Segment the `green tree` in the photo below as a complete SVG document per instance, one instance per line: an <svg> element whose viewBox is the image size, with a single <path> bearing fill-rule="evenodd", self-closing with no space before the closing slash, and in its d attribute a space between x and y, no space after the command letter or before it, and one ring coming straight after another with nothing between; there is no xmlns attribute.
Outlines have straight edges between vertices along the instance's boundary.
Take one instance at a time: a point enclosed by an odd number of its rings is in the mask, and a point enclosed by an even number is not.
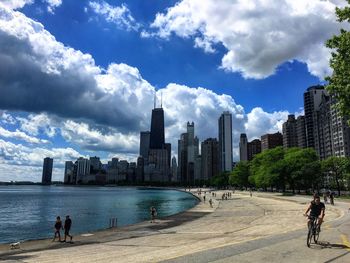
<svg viewBox="0 0 350 263"><path fill-rule="evenodd" d="M350 164L349 159L345 157L336 157L332 156L322 161L322 168L323 170L336 184L338 195L340 195L341 185L344 181L346 178L347 173L349 172Z"/></svg>
<svg viewBox="0 0 350 263"><path fill-rule="evenodd" d="M295 188L309 188L318 189L322 176L320 169L320 165L318 161L318 156L314 149L309 148L305 149L295 148L290 148L285 150L284 161L284 178L288 183L290 188L295 192Z"/></svg>
<svg viewBox="0 0 350 263"><path fill-rule="evenodd" d="M250 175L250 173L249 168L250 170L249 162L245 161L238 162L234 169L231 173L229 177L229 183L232 185L242 186L247 188L249 186L249 182L248 179Z"/></svg>
<svg viewBox="0 0 350 263"><path fill-rule="evenodd" d="M215 176L210 179L210 184L216 187L220 188L225 187L229 185L229 173L227 172L223 172L218 175Z"/></svg>
<svg viewBox="0 0 350 263"><path fill-rule="evenodd" d="M350 116L350 49L350 32L343 29L341 29L340 34L334 36L326 42L326 46L333 50L331 59L330 60L330 66L333 70L332 76L327 77L326 79L329 83L326 88L332 96L336 99L337 103L337 107L341 112L343 116ZM337 21L342 22L346 21L350 23L350 7L348 6L342 8L336 8ZM346 1L350 4L350 0ZM348 122L350 123L350 119Z"/></svg>
<svg viewBox="0 0 350 263"><path fill-rule="evenodd" d="M254 184L258 187L263 187L265 188L271 186L275 186L280 188L285 189L285 181L283 177L283 172L284 166L283 161L284 155L284 151L282 147L276 147L276 148L263 151L263 152L255 156L251 163L251 176L249 177L249 181Z"/></svg>

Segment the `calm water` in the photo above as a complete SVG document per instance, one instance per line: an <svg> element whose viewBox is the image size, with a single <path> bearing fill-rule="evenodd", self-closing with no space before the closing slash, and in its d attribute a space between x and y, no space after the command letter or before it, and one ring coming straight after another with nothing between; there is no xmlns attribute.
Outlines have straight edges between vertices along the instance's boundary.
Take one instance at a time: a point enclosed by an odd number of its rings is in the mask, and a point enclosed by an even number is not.
<svg viewBox="0 0 350 263"><path fill-rule="evenodd" d="M73 235L79 233L84 233L90 231L107 228L109 225L109 219L113 217L118 217L118 226L122 226L139 222L150 219L149 210L150 206L155 206L160 217L175 214L193 207L198 201L190 194L173 190L144 190L133 188L101 187L79 187L47 186L0 186L0 243L4 243L34 239L53 237L53 226L57 215L64 219L66 215L70 215L73 222L71 231Z"/></svg>

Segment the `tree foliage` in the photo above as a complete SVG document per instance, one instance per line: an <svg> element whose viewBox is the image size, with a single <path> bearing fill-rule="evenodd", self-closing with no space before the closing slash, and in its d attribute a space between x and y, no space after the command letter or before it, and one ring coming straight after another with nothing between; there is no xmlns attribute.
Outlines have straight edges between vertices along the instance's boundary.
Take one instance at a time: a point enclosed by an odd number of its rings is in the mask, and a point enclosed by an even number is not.
<svg viewBox="0 0 350 263"><path fill-rule="evenodd" d="M227 172L223 172L218 175L215 176L210 179L210 184L213 186L220 188L225 187L229 185L229 173Z"/></svg>
<svg viewBox="0 0 350 263"><path fill-rule="evenodd" d="M248 179L250 175L250 169L249 162L245 161L238 162L234 169L231 173L229 179L230 184L233 185L238 186L242 186L247 188L249 186L249 182Z"/></svg>
<svg viewBox="0 0 350 263"><path fill-rule="evenodd" d="M330 60L330 66L333 70L332 76L327 77L326 79L329 83L326 88L329 92L336 100L338 109L340 110L343 116L350 116L350 49L350 32L343 29L341 29L340 34L334 36L326 42L326 46L333 50L331 59ZM349 6L342 8L336 8L337 21L342 22L347 21L349 24L350 20L350 7ZM349 4L350 4L350 0L347 0ZM350 119L349 122L350 125Z"/></svg>
<svg viewBox="0 0 350 263"><path fill-rule="evenodd" d="M341 187L344 182L346 178L347 173L349 173L350 167L350 162L348 158L344 157L330 157L325 160L322 161L322 168L323 170L330 178L332 180L336 183L336 186L338 191L338 195L340 195L340 193Z"/></svg>

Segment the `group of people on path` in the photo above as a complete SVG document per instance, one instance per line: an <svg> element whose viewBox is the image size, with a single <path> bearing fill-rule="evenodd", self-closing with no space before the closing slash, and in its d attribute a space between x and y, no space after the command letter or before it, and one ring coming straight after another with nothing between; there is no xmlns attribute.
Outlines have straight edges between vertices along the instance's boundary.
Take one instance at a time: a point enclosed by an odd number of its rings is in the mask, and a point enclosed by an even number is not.
<svg viewBox="0 0 350 263"><path fill-rule="evenodd" d="M324 203L327 204L329 198L329 200L331 205L334 205L334 193L330 191L325 192L323 193Z"/></svg>
<svg viewBox="0 0 350 263"><path fill-rule="evenodd" d="M55 232L54 233L54 237L52 241L53 242L55 241L58 236L59 243L60 242L65 242L67 237L70 237L70 242L72 242L73 236L69 234L71 228L72 222L69 215L67 215L63 226L62 222L59 215L56 217L56 221L54 227ZM61 229L64 230L64 240L62 241L61 238L61 232L60 234Z"/></svg>

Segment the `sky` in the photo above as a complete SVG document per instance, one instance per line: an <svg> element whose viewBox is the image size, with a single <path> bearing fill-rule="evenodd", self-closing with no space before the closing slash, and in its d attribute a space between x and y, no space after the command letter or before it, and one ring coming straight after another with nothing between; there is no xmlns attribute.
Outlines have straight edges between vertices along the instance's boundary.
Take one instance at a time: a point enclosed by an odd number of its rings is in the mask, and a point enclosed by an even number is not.
<svg viewBox="0 0 350 263"><path fill-rule="evenodd" d="M332 73L328 63L332 52L323 43L348 25L336 22L335 7L343 7L347 1L339 0L169 0L107 0L0 0L0 181L41 181L43 159L48 156L54 158L53 180L63 181L65 161L73 161L79 157L99 156L104 164L113 157L135 162L139 152L139 132L150 129L151 112L156 94L158 108L162 102L165 113L165 141L172 143L172 154L177 156L177 141L186 128L187 121L195 122L195 133L201 141L218 135L217 120L223 111L231 111L233 119L233 159L239 160L239 133L246 133L250 141L264 134L282 131L282 125L289 114L303 115L303 92L312 85L324 84L324 78Z"/></svg>

